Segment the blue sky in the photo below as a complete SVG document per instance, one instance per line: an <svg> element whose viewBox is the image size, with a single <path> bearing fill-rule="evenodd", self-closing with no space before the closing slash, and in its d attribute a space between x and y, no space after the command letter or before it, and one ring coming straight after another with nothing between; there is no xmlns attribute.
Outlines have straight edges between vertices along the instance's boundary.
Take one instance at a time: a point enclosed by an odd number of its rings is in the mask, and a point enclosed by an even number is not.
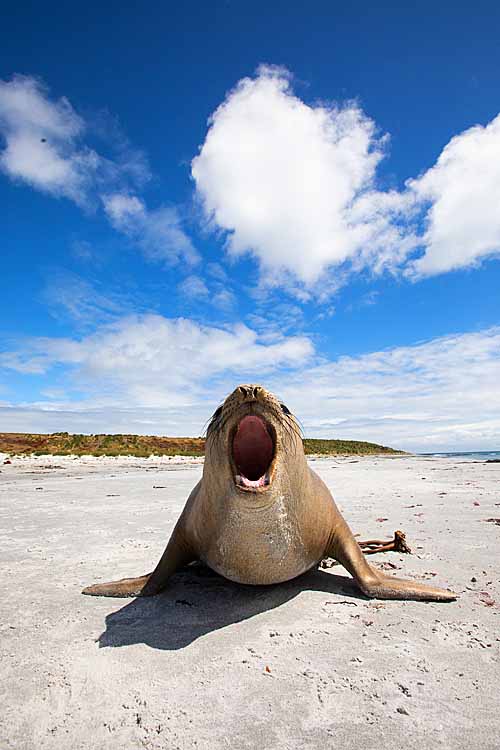
<svg viewBox="0 0 500 750"><path fill-rule="evenodd" d="M307 435L371 440L413 450L500 449L500 46L500 11L496 3L476 3L473 10L447 3L402 7L356 3L347 8L331 3L186 3L143 10L140 5L88 4L82 8L27 4L4 15L0 36L0 200L1 210L0 429L11 431L66 431L199 434L215 405L240 381L260 382L281 395L302 421Z"/></svg>

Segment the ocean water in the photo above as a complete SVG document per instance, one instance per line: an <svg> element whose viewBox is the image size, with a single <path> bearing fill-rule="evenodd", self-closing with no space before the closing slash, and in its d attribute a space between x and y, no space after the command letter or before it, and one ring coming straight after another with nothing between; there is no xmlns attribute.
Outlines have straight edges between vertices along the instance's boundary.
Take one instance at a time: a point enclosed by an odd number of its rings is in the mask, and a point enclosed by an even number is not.
<svg viewBox="0 0 500 750"><path fill-rule="evenodd" d="M422 453L417 455L450 458L460 458L466 460L481 460L486 461L492 459L500 459L500 451L479 451L475 452L450 452Z"/></svg>

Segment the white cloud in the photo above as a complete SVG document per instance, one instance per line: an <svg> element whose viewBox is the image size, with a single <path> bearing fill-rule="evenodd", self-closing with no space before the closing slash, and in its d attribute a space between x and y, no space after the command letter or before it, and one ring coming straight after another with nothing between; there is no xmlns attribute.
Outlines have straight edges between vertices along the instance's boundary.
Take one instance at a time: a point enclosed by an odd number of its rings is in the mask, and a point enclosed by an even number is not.
<svg viewBox="0 0 500 750"><path fill-rule="evenodd" d="M2 367L26 374L50 374L51 367L63 372L66 401L57 396L34 403L16 405L4 403L2 417L3 429L117 431L168 434L199 434L203 424L219 401L238 383L248 379L259 382L281 396L301 420L307 436L367 440L415 451L499 449L500 425L500 328L443 337L428 342L331 361L315 361L312 342L304 337L260 337L246 326L236 325L225 329L198 325L192 321L151 315L124 319L82 339L36 339L15 352L0 355ZM55 379L52 390L62 385Z"/></svg>
<svg viewBox="0 0 500 750"><path fill-rule="evenodd" d="M430 204L426 217L426 230L423 240L426 252L410 266L410 271L418 276L431 275L477 264L487 256L500 253L500 114L485 127L478 125L467 130L452 139L443 150L435 165L419 178L409 182L409 187L423 206Z"/></svg>
<svg viewBox="0 0 500 750"><path fill-rule="evenodd" d="M403 190L382 191L377 188L376 170L384 155L386 138L378 136L375 124L355 103L309 105L294 95L288 71L262 66L255 77L241 80L210 118L208 133L197 157L192 160L192 173L203 208L212 225L225 231L227 252L234 257L250 252L259 262L263 284L285 286L300 299L307 299L311 293L325 300L354 273L362 271L403 273L414 278L471 266L500 251L500 115L486 126L476 126L456 136L446 145L434 166L416 180L409 180Z"/></svg>
<svg viewBox="0 0 500 750"><path fill-rule="evenodd" d="M400 190L384 191L377 188L376 171L386 151L387 137L378 135L376 125L356 104L305 103L294 94L288 71L262 66L255 77L241 80L211 117L206 138L191 167L197 193L212 224L226 232L226 247L233 259L250 252L259 261L262 281L268 286L286 286L299 300L306 301L313 295L324 301L354 273L363 271L403 273L412 279L476 265L500 252L500 115L484 126L477 125L450 139L433 167ZM175 207L165 206L152 210L133 191L151 176L143 153L131 148L117 125L102 124L99 129L111 139L112 159L86 145L83 139L99 132L98 122L89 127L66 98L52 99L43 83L33 77L15 76L11 81L0 81L0 133L4 142L0 152L0 170L13 179L55 196L68 198L83 206L96 205L100 197L112 226L129 237L150 260L194 264L200 259ZM221 275L221 267L211 263L209 273Z"/></svg>
<svg viewBox="0 0 500 750"><path fill-rule="evenodd" d="M211 301L214 306L220 310L224 312L229 312L233 311L237 303L237 299L235 294L229 289L222 288L218 291L212 296Z"/></svg>
<svg viewBox="0 0 500 750"><path fill-rule="evenodd" d="M500 327L484 331L450 336L411 346L396 348L355 357L346 357L290 375L285 381L272 377L269 382L299 415L309 436L317 436L367 440L412 450L499 449L500 417Z"/></svg>
<svg viewBox="0 0 500 750"><path fill-rule="evenodd" d="M252 312L247 315L247 319L252 326L258 331L263 340L269 342L278 339L284 334L299 330L304 326L304 315L301 307L297 305L288 303L275 298L270 300L265 310L260 309L260 312Z"/></svg>
<svg viewBox="0 0 500 750"><path fill-rule="evenodd" d="M56 196L65 196L81 204L86 202L89 185L100 165L100 157L92 150L78 145L78 139L85 129L85 124L73 109L67 99L63 98L57 101L50 101L46 88L36 79L17 75L10 82L0 81L0 132L4 137L6 146L0 155L0 167L9 177L26 182L36 188L51 193Z"/></svg>
<svg viewBox="0 0 500 750"><path fill-rule="evenodd" d="M206 269L208 274L219 282L226 283L229 279L228 275L222 265L218 263L212 262L206 263Z"/></svg>
<svg viewBox="0 0 500 750"><path fill-rule="evenodd" d="M137 221L141 222L146 214L146 209L144 204L139 198L125 194L111 194L102 198L105 211L113 226L121 231L131 232L134 230Z"/></svg>
<svg viewBox="0 0 500 750"><path fill-rule="evenodd" d="M45 433L60 431L67 431L75 433L120 433L151 434L175 436L196 436L201 435L208 417L218 404L219 395L213 394L203 399L184 394L183 399L172 400L168 408L156 407L151 409L143 408L102 406L85 403L79 404L59 401L14 405L6 401L0 401L0 418L4 427L12 432Z"/></svg>
<svg viewBox="0 0 500 750"><path fill-rule="evenodd" d="M208 276L213 277L210 279L207 277L206 281L198 275L192 274L186 277L183 281L178 284L177 289L182 298L192 301L202 301L206 305L211 305L223 313L229 313L233 311L237 303L236 296L228 286L229 281L226 276L222 277L227 280L221 281L220 274L209 271ZM210 288L205 282L210 282Z"/></svg>
<svg viewBox="0 0 500 750"><path fill-rule="evenodd" d="M43 300L47 303L52 314L57 318L69 318L80 326L94 325L98 323L110 322L116 318L123 316L130 306L130 301L126 300L123 295L110 292L103 293L96 285L76 274L65 271L56 270L51 272L42 294Z"/></svg>
<svg viewBox="0 0 500 750"><path fill-rule="evenodd" d="M209 295L209 291L203 279L195 275L190 275L178 285L178 290L181 295L186 297L189 299L206 299Z"/></svg>
<svg viewBox="0 0 500 750"><path fill-rule="evenodd" d="M149 166L143 153L131 147L115 124L111 140L113 159L98 153L83 142L84 137L90 135L91 129L66 98L52 99L46 86L36 78L16 75L11 81L0 81L0 135L4 141L4 148L0 152L0 169L13 180L25 182L34 188L58 197L66 197L85 207L96 204L98 190L136 185L141 185L150 178Z"/></svg>
<svg viewBox="0 0 500 750"><path fill-rule="evenodd" d="M182 228L182 221L176 208L168 206L149 211L143 201L136 196L123 193L113 193L101 196L106 214L114 228L130 237L142 250L145 256L152 261L162 261L172 264L183 260L190 265L196 264L199 260L199 256L191 241Z"/></svg>
<svg viewBox="0 0 500 750"><path fill-rule="evenodd" d="M150 260L176 262L180 259L193 264L199 259L191 241L182 228L182 221L176 208L170 206L149 211L141 199L130 194L131 187L143 185L150 177L149 167L143 153L132 148L115 124L112 129L111 139L115 158L105 157L83 143L83 137L89 134L88 124L75 111L66 98L52 100L44 84L33 77L15 76L10 82L0 81L0 134L5 142L5 148L0 151L0 169L13 180L25 182L34 188L58 197L67 197L83 207L96 206L100 197L104 204L106 214L114 228L130 237Z"/></svg>
<svg viewBox="0 0 500 750"><path fill-rule="evenodd" d="M313 353L312 343L305 337L291 337L266 345L260 342L256 333L240 323L224 329L200 325L188 319L168 319L158 315L146 315L139 317L128 317L107 326L96 333L78 340L49 338L33 339L17 352L7 352L0 356L0 366L23 373L43 373L58 365L69 366L73 371L74 383L83 391L97 394L97 399L115 407L167 407L180 398L185 399L188 393L196 392L209 381L228 373L238 380L274 371L278 368L295 367L309 359Z"/></svg>
<svg viewBox="0 0 500 750"><path fill-rule="evenodd" d="M408 209L408 199L395 193L379 194L374 189L375 169L383 157L385 139L377 137L375 125L354 103L341 107L326 104L310 106L294 96L287 71L263 67L254 79L244 78L211 117L209 129L199 155L192 161L192 174L206 213L216 225L228 232L227 249L234 257L251 251L258 259L267 282L276 282L276 273L290 273L304 285L313 285L328 267L349 262L362 266L368 263L381 269L399 262L415 245L412 236L402 237L396 224L391 225L388 216Z"/></svg>

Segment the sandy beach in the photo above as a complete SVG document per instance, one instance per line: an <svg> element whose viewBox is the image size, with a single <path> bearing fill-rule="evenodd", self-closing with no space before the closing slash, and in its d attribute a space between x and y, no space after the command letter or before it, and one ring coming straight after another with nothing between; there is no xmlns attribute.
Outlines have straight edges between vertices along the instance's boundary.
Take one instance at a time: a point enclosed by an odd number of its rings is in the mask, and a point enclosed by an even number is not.
<svg viewBox="0 0 500 750"><path fill-rule="evenodd" d="M79 591L91 582L147 573L157 561L189 493L202 472L201 459L74 458L64 457L13 458L10 464L0 454L1 614L0 748L4 750L156 748L270 749L335 747L344 750L454 748L497 750L500 745L500 584L499 525L485 519L500 518L500 464L414 456L312 459L310 463L331 489L349 525L363 539L392 536L395 529L405 530L413 555L390 553L372 556L371 561L399 575L454 589L460 596L453 604L368 600L356 590L342 567L314 571L286 584L255 588L236 585L198 566L179 573L165 593L155 598L134 600L83 597Z"/></svg>

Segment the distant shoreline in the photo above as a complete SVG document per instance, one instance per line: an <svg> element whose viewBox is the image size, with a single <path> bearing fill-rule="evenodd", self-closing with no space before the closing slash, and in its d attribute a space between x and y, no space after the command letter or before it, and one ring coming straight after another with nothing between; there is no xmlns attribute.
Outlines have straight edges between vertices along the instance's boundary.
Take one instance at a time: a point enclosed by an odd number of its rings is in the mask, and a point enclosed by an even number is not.
<svg viewBox="0 0 500 750"><path fill-rule="evenodd" d="M146 436L131 434L106 434L88 435L59 432L50 434L38 433L0 433L0 453L9 456L48 456L59 457L63 456L124 457L147 458L151 457L190 458L204 457L205 441L203 437L180 437ZM307 438L303 441L306 455L310 457L347 456L407 456L414 455L423 457L458 458L495 461L500 459L500 450L460 451L411 452L400 450L370 442L333 439L321 439Z"/></svg>
<svg viewBox="0 0 500 750"><path fill-rule="evenodd" d="M449 458L463 458L471 460L475 459L482 460L490 460L495 461L500 459L500 450L490 450L488 451L465 451L449 452L441 451L430 453L418 453L417 455L424 457Z"/></svg>

